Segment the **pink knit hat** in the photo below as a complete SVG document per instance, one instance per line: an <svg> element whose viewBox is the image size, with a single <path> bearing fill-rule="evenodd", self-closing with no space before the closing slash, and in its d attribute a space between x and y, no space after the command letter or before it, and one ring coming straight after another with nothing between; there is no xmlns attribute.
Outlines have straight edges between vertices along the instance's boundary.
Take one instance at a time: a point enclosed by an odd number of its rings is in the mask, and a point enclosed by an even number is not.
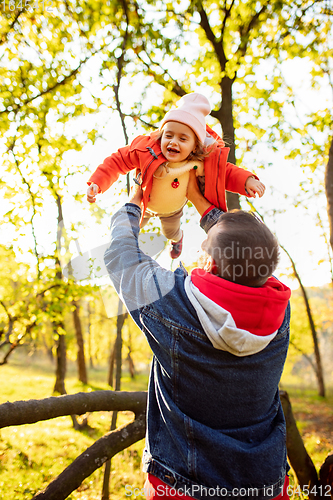
<svg viewBox="0 0 333 500"><path fill-rule="evenodd" d="M160 130L168 122L173 121L182 123L188 126L193 130L200 141L204 143L206 136L206 126L205 117L210 114L211 108L209 102L202 94L196 93L191 93L184 96L179 100L175 109L171 109L165 116L161 123Z"/></svg>

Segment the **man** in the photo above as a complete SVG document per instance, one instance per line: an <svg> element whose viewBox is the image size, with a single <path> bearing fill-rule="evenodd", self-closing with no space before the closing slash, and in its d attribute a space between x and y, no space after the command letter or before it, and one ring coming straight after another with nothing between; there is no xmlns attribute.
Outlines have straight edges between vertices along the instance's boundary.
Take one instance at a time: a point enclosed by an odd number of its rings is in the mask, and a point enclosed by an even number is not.
<svg viewBox="0 0 333 500"><path fill-rule="evenodd" d="M148 474L146 485L146 499L161 498L219 499L223 496L263 500L286 496L288 463L286 459L285 424L279 396L278 387L286 356L289 338L289 289L271 276L278 262L278 245L275 238L265 225L254 216L242 211L224 213L211 205L200 193L193 171L187 195L202 216L200 224L208 235L202 246L206 256L202 265L188 276L182 265L174 272L166 270L140 251L138 245L141 193L137 188L129 202L113 216L111 222L111 244L105 255L105 261L111 280L134 320L145 335L154 354L149 384L146 445L143 458L144 469Z"/></svg>

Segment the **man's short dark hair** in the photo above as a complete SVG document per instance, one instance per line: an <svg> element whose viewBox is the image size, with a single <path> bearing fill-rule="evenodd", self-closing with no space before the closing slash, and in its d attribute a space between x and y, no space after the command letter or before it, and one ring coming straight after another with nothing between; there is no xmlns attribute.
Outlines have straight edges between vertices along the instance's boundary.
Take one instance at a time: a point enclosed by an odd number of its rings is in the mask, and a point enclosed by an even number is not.
<svg viewBox="0 0 333 500"><path fill-rule="evenodd" d="M262 286L273 273L277 266L279 258L279 245L277 239L264 223L252 213L240 210L234 210L222 214L217 224L221 229L214 237L213 244L209 252L213 258L218 268L219 276L225 279L242 285L255 287Z"/></svg>

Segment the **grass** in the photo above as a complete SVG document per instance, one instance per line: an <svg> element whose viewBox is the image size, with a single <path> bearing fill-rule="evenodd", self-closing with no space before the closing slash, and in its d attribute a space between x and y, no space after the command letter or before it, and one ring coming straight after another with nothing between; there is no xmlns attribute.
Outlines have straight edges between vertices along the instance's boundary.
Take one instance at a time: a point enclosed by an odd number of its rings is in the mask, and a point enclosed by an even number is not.
<svg viewBox="0 0 333 500"><path fill-rule="evenodd" d="M71 417L64 417L29 425L4 428L0 432L0 482L1 500L29 500L36 492L42 489L80 454L96 440L109 430L111 416L110 412L97 412L89 415L89 429L80 432L73 429ZM283 378L283 389L288 391L296 420L307 450L318 470L328 454L333 448L333 438L331 431L333 424L333 392L329 390L326 399L319 398L312 387L305 387L301 380L298 386L293 377L292 384ZM34 359L15 356L9 364L0 367L0 402L44 398L52 395L54 380L54 367L47 359ZM137 500L145 500L141 493L146 476L141 470L141 459L144 442L142 441L120 453L112 459L111 494L112 500L123 500L126 496L126 484L136 494L131 497ZM68 393L99 389L110 389L105 382L107 375L106 367L89 370L89 385L85 386L77 381L76 367L69 364L66 387ZM67 498L71 500L100 500L104 468L100 468L91 476L84 481L80 487ZM147 374L139 375L133 380L125 373L122 382L122 390L147 390ZM118 414L118 425L133 419L130 411ZM296 482L291 471L291 485Z"/></svg>
<svg viewBox="0 0 333 500"><path fill-rule="evenodd" d="M34 424L4 428L0 432L0 482L1 500L30 500L34 494L43 488L88 447L109 430L111 419L111 412L97 412L89 415L89 429L84 431L74 431L70 417L63 417ZM15 358L11 360L10 364L0 367L0 402L45 398L52 395L54 380L54 368L48 360L31 361L26 365L26 358ZM125 499L126 483L139 490L143 488L145 477L141 470L141 458L144 442L141 441L112 458L112 470L111 483L112 499L119 500ZM100 368L89 371L89 385L85 386L77 381L76 367L70 365L66 379L66 389L69 394L82 391L111 388L104 382L107 378L107 368ZM104 468L102 467L83 482L79 489L69 496L69 500L100 500L102 487ZM133 381L126 373L122 380L122 390L147 390L147 374L137 376ZM133 419L131 412L118 413L118 426ZM137 495L137 500L145 499L142 495Z"/></svg>

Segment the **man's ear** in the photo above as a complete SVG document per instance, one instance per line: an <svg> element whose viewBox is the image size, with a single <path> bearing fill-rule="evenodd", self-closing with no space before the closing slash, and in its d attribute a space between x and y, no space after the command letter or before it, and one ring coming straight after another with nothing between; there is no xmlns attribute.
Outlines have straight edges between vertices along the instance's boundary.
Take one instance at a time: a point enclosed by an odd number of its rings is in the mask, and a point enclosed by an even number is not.
<svg viewBox="0 0 333 500"><path fill-rule="evenodd" d="M219 275L219 270L217 265L216 264L214 260L212 262L211 274L215 275Z"/></svg>
<svg viewBox="0 0 333 500"><path fill-rule="evenodd" d="M212 258L214 257L209 256L209 258L206 263L204 267L204 269L205 271L214 275L218 275L219 273L218 268L214 259Z"/></svg>

